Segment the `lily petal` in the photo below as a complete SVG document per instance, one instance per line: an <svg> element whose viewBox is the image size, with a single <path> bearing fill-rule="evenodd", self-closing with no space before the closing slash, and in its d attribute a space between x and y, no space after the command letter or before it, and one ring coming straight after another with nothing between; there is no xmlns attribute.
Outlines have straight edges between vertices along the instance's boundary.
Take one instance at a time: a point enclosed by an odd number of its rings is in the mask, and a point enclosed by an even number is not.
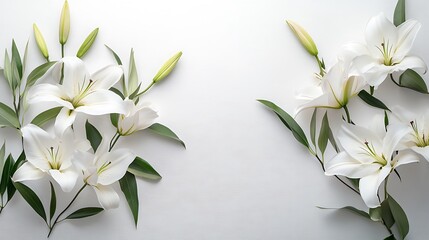
<svg viewBox="0 0 429 240"><path fill-rule="evenodd" d="M66 107L70 109L74 109L71 103L67 101L63 100L63 99L67 97L62 91L60 86L58 85L43 83L45 84L41 84L34 86L29 90L28 95L28 102L29 104L33 104L41 102L50 102L54 103L58 106L62 106Z"/></svg>
<svg viewBox="0 0 429 240"><path fill-rule="evenodd" d="M119 202L120 200L118 195L114 189L110 186L106 186L102 185L98 185L93 187L97 196L99 202L104 209L109 209L116 208L119 206Z"/></svg>
<svg viewBox="0 0 429 240"><path fill-rule="evenodd" d="M421 27L421 23L415 20L410 19L398 26L398 36L399 38L397 43L397 47L395 53L395 59L393 59L393 62L399 62L408 54Z"/></svg>
<svg viewBox="0 0 429 240"><path fill-rule="evenodd" d="M395 162L394 168L396 168L402 165L419 162L419 157L414 152L407 150L403 150L398 153L393 160L393 162Z"/></svg>
<svg viewBox="0 0 429 240"><path fill-rule="evenodd" d="M85 66L82 60L76 57L66 57L61 60L63 64L63 82L64 90L66 90L68 97L72 98L80 93L82 86L86 86L88 84L90 75Z"/></svg>
<svg viewBox="0 0 429 240"><path fill-rule="evenodd" d="M429 146L424 147L420 147L415 146L411 147L412 150L417 153L424 157L428 162L429 160Z"/></svg>
<svg viewBox="0 0 429 240"><path fill-rule="evenodd" d="M398 144L409 132L409 128L406 126L402 124L393 124L395 125L390 125L387 127L387 131L386 135L383 140L383 153L385 157L390 158L395 150L399 150L401 149L397 149L398 145Z"/></svg>
<svg viewBox="0 0 429 240"><path fill-rule="evenodd" d="M389 41L389 45L391 44L395 45L398 40L397 30L393 23L388 20L383 13L381 13L375 17L371 18L367 25L366 31L365 32L365 36L367 44L369 50L373 56L380 56L382 59L382 55L378 49L382 46L380 45L386 41Z"/></svg>
<svg viewBox="0 0 429 240"><path fill-rule="evenodd" d="M425 62L420 58L415 56L406 56L401 62L394 66L394 71L403 71L409 69L414 69L423 73L426 73L427 71L427 66Z"/></svg>
<svg viewBox="0 0 429 240"><path fill-rule="evenodd" d="M361 178L376 173L379 169L380 165L376 164L363 164L349 156L346 152L339 152L335 157L330 160L325 161L325 174L329 176L338 175L345 176L351 178Z"/></svg>
<svg viewBox="0 0 429 240"><path fill-rule="evenodd" d="M16 171L12 178L14 180L12 181L18 182L30 180L36 180L41 178L44 176L44 172L43 172L39 169L33 166L31 163L27 162L26 162Z"/></svg>
<svg viewBox="0 0 429 240"><path fill-rule="evenodd" d="M361 178L359 184L359 188L361 196L365 203L369 208L375 208L381 205L380 204L377 195L379 187L386 177L390 174L391 168L388 164L379 171L371 175Z"/></svg>
<svg viewBox="0 0 429 240"><path fill-rule="evenodd" d="M74 187L76 183L77 177L78 179L78 174L74 171L70 169L64 171L54 170L49 170L49 172L52 177L60 186L64 192L70 192Z"/></svg>
<svg viewBox="0 0 429 240"><path fill-rule="evenodd" d="M66 129L72 125L76 117L76 111L65 108L62 108L55 121L55 130L58 135L62 135Z"/></svg>
<svg viewBox="0 0 429 240"><path fill-rule="evenodd" d="M28 124L21 129L24 141L24 147L26 155L28 162L37 168L43 171L47 171L51 168L46 158L49 153L47 153L49 146L55 146L57 141L53 138L46 132L39 127L32 124Z"/></svg>
<svg viewBox="0 0 429 240"><path fill-rule="evenodd" d="M102 69L91 75L91 80L95 81L94 82L92 87L95 89L110 89L113 85L119 81L123 73L123 71L121 67L115 65L111 65Z"/></svg>
<svg viewBox="0 0 429 240"><path fill-rule="evenodd" d="M116 94L108 90L100 89L92 93L87 96L81 101L82 105L76 108L76 111L86 113L90 115L102 115L112 113L118 113L125 114L126 112L125 106L123 104L123 100Z"/></svg>
<svg viewBox="0 0 429 240"><path fill-rule="evenodd" d="M107 165L99 175L98 179L98 183L104 185L108 185L112 184L122 178L125 174L129 166L135 158L135 155L131 153L128 149L119 149L114 151L104 153L99 156L97 160L97 166L101 168L101 165Z"/></svg>

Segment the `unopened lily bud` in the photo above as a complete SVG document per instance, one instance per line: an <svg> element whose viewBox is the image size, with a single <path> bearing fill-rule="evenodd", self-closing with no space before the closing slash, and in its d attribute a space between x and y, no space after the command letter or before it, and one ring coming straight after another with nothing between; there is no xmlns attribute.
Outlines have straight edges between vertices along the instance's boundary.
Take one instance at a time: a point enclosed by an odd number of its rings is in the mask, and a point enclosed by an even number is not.
<svg viewBox="0 0 429 240"><path fill-rule="evenodd" d="M173 56L166 62L164 64L158 72L153 79L153 82L156 83L167 77L174 68L182 55L182 52L178 52Z"/></svg>
<svg viewBox="0 0 429 240"><path fill-rule="evenodd" d="M60 20L59 39L60 44L63 45L66 43L69 35L70 29L70 14L68 2L67 0L64 3L61 14Z"/></svg>
<svg viewBox="0 0 429 240"><path fill-rule="evenodd" d="M299 25L293 22L294 21L287 20L289 21L286 21L288 25L291 29L300 42L309 53L313 56L317 56L318 54L318 50L313 40L306 30Z"/></svg>
<svg viewBox="0 0 429 240"><path fill-rule="evenodd" d="M83 57L90 48L95 40L97 36L99 29L100 28L97 28L91 32L82 44L78 51L76 56L79 58Z"/></svg>
<svg viewBox="0 0 429 240"><path fill-rule="evenodd" d="M47 59L49 58L49 54L46 43L42 34L38 28L36 24L33 24L33 27L35 39L40 51L41 51L42 55Z"/></svg>

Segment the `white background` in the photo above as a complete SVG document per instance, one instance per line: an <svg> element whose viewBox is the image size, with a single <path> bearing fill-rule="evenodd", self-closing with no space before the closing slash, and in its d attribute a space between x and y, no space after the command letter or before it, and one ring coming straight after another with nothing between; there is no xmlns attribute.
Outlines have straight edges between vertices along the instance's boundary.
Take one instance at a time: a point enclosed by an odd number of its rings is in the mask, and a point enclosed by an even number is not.
<svg viewBox="0 0 429 240"><path fill-rule="evenodd" d="M59 223L50 239L143 239L154 240L177 239L382 239L388 234L381 224L374 223L348 212L321 210L315 206L338 207L350 205L365 209L362 200L332 178L324 176L319 164L296 142L277 117L255 100L260 98L271 100L292 114L298 103L294 98L295 91L312 83L313 73L317 71L317 65L300 46L285 23L285 19L292 19L304 26L312 35L328 65L332 64L342 44L351 41L363 41L363 33L368 20L382 11L391 19L396 1L392 0L322 0L318 1L306 0L234 0L230 1L208 0L123 0L96 0L86 1L70 0L71 18L71 34L66 47L66 55L74 55L87 34L96 27L101 28L94 46L84 58L91 72L115 62L103 44L110 45L127 64L130 47L134 48L140 78L147 84L165 60L179 50L183 50L183 56L173 74L147 94L143 100L152 102L159 112L159 121L173 129L186 143L188 148L184 150L180 145L146 132L123 140L119 145L132 147L136 152L151 163L164 177L160 182L138 181L140 201L140 221L136 230L124 197L119 208L88 219ZM32 24L37 23L46 40L53 60L59 58L58 25L62 0L12 1L1 0L0 29L0 48L10 48L11 39L15 38L21 52L29 38L30 69L42 63L43 59L37 49L32 32ZM390 190L406 211L410 221L410 233L408 239L425 239L429 232L429 164L423 163L401 167L402 183L394 176L390 182ZM44 239L48 231L43 222L17 194L0 216L0 233L2 239ZM386 81L376 95L390 106L399 103L417 110L427 107L429 97L399 88ZM418 19L423 25L412 51L429 61L427 1L422 0L408 1L408 17ZM352 116L363 125L369 114L381 112L368 108L357 99L350 105ZM75 207L96 204L95 195L88 189ZM1 100L9 99L6 85L1 81ZM13 139L16 132L2 129L3 138ZM304 113L299 120L305 127L308 123L308 113ZM19 150L18 145L9 147L16 156ZM34 183L47 188L47 182ZM5 54L0 50L0 60Z"/></svg>

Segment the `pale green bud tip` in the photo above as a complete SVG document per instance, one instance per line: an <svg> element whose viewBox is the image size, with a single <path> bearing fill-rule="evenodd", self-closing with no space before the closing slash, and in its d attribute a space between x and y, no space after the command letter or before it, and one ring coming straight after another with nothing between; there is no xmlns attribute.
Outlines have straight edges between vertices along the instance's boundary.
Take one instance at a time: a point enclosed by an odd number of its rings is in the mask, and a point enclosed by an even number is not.
<svg viewBox="0 0 429 240"><path fill-rule="evenodd" d="M166 62L164 64L158 72L153 79L153 82L156 83L167 77L174 68L182 55L182 52L178 52L173 56Z"/></svg>
<svg viewBox="0 0 429 240"><path fill-rule="evenodd" d="M46 43L42 34L38 28L36 24L33 24L33 27L35 39L40 51L45 58L49 58L49 55Z"/></svg>
<svg viewBox="0 0 429 240"><path fill-rule="evenodd" d="M99 30L99 28L96 28L90 33L82 44L77 53L76 56L79 58L83 57L85 55L92 45L96 38Z"/></svg>
<svg viewBox="0 0 429 240"><path fill-rule="evenodd" d="M67 0L64 3L61 14L60 21L59 38L60 44L64 45L67 41L69 35L70 29L70 14L68 2Z"/></svg>
<svg viewBox="0 0 429 240"><path fill-rule="evenodd" d="M300 42L304 47L311 55L316 56L318 55L318 50L313 40L306 30L299 25L293 22L294 21L287 20L286 22Z"/></svg>

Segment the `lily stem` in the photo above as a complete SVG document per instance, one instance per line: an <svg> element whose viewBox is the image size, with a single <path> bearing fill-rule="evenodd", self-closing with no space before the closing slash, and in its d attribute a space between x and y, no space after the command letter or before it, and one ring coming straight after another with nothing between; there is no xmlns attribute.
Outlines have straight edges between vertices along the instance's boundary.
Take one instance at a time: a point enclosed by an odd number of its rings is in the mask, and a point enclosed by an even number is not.
<svg viewBox="0 0 429 240"><path fill-rule="evenodd" d="M390 74L390 78L394 84L400 87L402 87L398 82L397 83L393 76L394 75Z"/></svg>
<svg viewBox="0 0 429 240"><path fill-rule="evenodd" d="M319 67L319 75L323 77L325 75L325 71L323 62L321 61L320 60L317 54L315 57Z"/></svg>
<svg viewBox="0 0 429 240"><path fill-rule="evenodd" d="M145 89L141 92L136 95L136 98L142 95L148 91L155 83L155 81L151 81L153 82Z"/></svg>
<svg viewBox="0 0 429 240"><path fill-rule="evenodd" d="M48 237L50 236L55 226L59 221L58 221L61 216L67 211L77 198L79 195L87 185L86 182L79 190L74 197L63 211L58 215L53 224L49 227L50 229L50 230L47 236Z"/></svg>
<svg viewBox="0 0 429 240"><path fill-rule="evenodd" d="M357 194L360 195L359 191L358 191L354 188L348 184L337 175L334 175L335 178L347 187ZM323 171L325 171L325 169L323 163L323 162L317 154L313 155L316 157L321 165Z"/></svg>
<svg viewBox="0 0 429 240"><path fill-rule="evenodd" d="M64 57L65 54L64 53L64 44L61 44L61 55L63 59Z"/></svg>
<svg viewBox="0 0 429 240"><path fill-rule="evenodd" d="M109 151L108 149L109 153L113 148L119 139L121 135L117 132L116 132L114 136L112 138L109 145Z"/></svg>

